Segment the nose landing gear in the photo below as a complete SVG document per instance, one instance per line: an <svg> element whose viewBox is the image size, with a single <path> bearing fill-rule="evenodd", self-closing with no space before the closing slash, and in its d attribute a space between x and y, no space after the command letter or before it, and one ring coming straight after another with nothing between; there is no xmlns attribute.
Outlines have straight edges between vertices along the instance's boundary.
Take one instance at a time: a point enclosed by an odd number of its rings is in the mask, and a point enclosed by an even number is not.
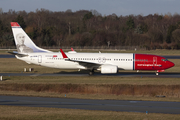
<svg viewBox="0 0 180 120"><path fill-rule="evenodd" d="M156 75L159 75L159 72L164 72L166 70L157 70Z"/></svg>
<svg viewBox="0 0 180 120"><path fill-rule="evenodd" d="M159 75L158 71L157 73L156 71L156 75Z"/></svg>

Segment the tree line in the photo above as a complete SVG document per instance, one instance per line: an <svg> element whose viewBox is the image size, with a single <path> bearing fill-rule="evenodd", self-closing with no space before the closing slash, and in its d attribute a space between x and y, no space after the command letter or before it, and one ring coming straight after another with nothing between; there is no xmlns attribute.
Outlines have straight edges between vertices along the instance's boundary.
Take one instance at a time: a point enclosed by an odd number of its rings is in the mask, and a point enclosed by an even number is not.
<svg viewBox="0 0 180 120"><path fill-rule="evenodd" d="M34 42L39 46L102 46L108 46L106 47L115 46L137 46L148 49L180 49L180 14L173 14L168 13L164 15L154 14L155 15L150 14L146 16L139 15L119 16L115 14L110 15L106 16L102 16L100 13L95 10L87 11L89 10L81 10L74 12L69 9L65 11L53 12L46 9L38 9L34 12L19 11L9 10L8 12L4 12L0 8L0 47L9 46L14 46L14 40L10 24L10 22L18 22Z"/></svg>

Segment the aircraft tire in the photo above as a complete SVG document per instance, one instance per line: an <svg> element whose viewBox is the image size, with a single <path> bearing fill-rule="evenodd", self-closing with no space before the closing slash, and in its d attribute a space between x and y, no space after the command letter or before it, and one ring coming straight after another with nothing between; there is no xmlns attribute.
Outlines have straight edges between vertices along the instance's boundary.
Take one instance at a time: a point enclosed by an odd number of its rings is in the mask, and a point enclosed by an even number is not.
<svg viewBox="0 0 180 120"><path fill-rule="evenodd" d="M95 73L92 71L90 71L89 74L91 76Z"/></svg>

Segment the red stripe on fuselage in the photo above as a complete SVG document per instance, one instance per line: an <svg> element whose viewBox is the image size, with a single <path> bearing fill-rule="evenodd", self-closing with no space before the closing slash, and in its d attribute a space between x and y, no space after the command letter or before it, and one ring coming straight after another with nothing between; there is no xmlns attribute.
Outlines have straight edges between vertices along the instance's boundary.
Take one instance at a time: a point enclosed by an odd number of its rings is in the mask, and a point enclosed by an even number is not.
<svg viewBox="0 0 180 120"><path fill-rule="evenodd" d="M168 66L166 64L167 61L162 61L162 59L166 59L160 56L155 55L141 54L135 54L135 56L134 60L135 64L134 63L135 67L135 70L163 70L168 68Z"/></svg>

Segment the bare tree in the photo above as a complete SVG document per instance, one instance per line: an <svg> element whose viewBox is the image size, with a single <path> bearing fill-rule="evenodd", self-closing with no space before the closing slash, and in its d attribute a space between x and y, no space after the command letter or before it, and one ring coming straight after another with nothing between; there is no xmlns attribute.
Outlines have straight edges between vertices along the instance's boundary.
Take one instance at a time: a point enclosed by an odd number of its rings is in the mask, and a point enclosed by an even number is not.
<svg viewBox="0 0 180 120"><path fill-rule="evenodd" d="M1 7L0 9L0 15L4 14L3 13L3 9Z"/></svg>

